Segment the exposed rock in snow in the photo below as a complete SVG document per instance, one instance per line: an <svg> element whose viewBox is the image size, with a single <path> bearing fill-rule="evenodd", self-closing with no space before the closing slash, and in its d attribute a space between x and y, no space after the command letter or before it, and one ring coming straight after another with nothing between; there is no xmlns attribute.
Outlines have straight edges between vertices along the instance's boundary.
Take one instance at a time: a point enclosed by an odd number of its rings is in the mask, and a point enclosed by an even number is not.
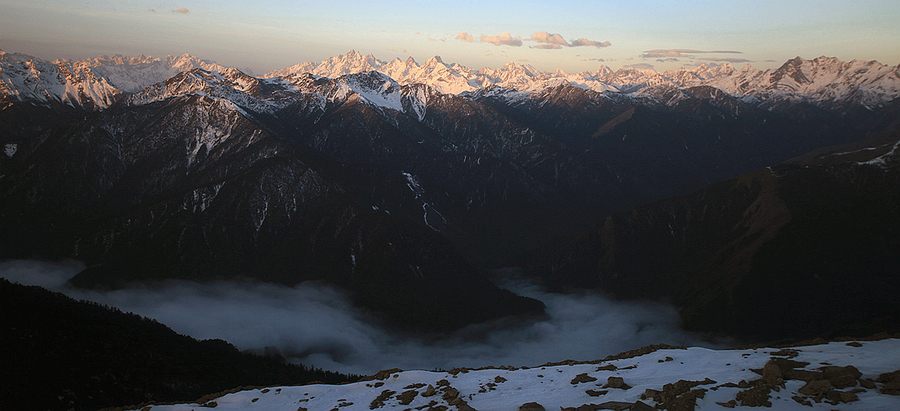
<svg viewBox="0 0 900 411"><path fill-rule="evenodd" d="M176 57L154 58L145 56L129 57L118 55L112 57L102 56L81 60L58 60L51 62L27 55L0 51L0 97L20 101L33 101L41 103L57 102L90 109L103 109L116 102L123 93L133 93L183 72L199 68L209 71L225 71L226 67L210 61L202 60L188 54Z"/></svg>
<svg viewBox="0 0 900 411"><path fill-rule="evenodd" d="M514 410L592 410L713 409L766 406L781 410L831 409L838 407L843 410L894 410L900 408L900 396L892 395L900 364L900 339L887 339L878 341L834 342L783 349L763 348L736 350L715 350L699 348L650 347L592 362L566 362L519 368L507 366L478 369L455 369L445 372L385 370L358 383L337 386L315 385L244 390L191 404L151 406L152 411L185 411L204 406L224 410L360 410L375 409Z"/></svg>
<svg viewBox="0 0 900 411"><path fill-rule="evenodd" d="M821 57L812 60L794 59L787 62L779 69L760 71L748 65L738 71L729 63L714 66L702 65L689 69L685 68L663 72L625 68L614 71L603 65L596 73L568 74L561 70L542 72L527 64L511 62L498 69L486 68L476 70L456 64L447 64L436 56L420 66L411 57L405 61L398 59L388 62L352 51L345 55L333 57L321 63L304 63L265 74L265 78L286 76L308 72L317 76L335 78L348 74L374 70L382 72L402 85L427 84L442 93L459 94L497 86L522 92L539 91L566 82L581 88L602 92L615 92L631 94L674 105L672 90L701 86L711 86L748 101L807 101L820 106L831 107L849 104L860 104L870 107L882 105L900 95L900 67L886 66L874 61L866 62L859 61L843 62L835 58Z"/></svg>

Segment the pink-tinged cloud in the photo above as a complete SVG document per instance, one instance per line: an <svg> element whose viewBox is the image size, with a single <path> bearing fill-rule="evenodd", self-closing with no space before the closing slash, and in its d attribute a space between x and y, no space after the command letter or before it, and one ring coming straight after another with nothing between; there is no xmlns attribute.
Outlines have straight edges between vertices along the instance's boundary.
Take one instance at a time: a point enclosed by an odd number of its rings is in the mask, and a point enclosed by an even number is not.
<svg viewBox="0 0 900 411"><path fill-rule="evenodd" d="M551 44L543 43L533 47L533 48L540 49L548 49L546 50L553 49L561 49L562 47L561 45L557 44Z"/></svg>
<svg viewBox="0 0 900 411"><path fill-rule="evenodd" d="M468 42L474 42L474 37L466 32L461 32L454 38L456 39Z"/></svg>
<svg viewBox="0 0 900 411"><path fill-rule="evenodd" d="M652 64L644 63L635 63L637 64L623 65L624 68L632 68L640 70L651 70L655 68Z"/></svg>
<svg viewBox="0 0 900 411"><path fill-rule="evenodd" d="M172 13L187 14L190 12L187 8L182 7L182 8L172 10Z"/></svg>
<svg viewBox="0 0 900 411"><path fill-rule="evenodd" d="M553 44L563 46L567 46L568 42L559 34L556 33L552 34L544 31L540 31L532 34L531 40L540 43Z"/></svg>
<svg viewBox="0 0 900 411"><path fill-rule="evenodd" d="M741 54L743 53L739 51L707 51L688 49L659 49L655 50L646 51L639 57L646 58L693 58L692 54L716 54L720 53Z"/></svg>
<svg viewBox="0 0 900 411"><path fill-rule="evenodd" d="M580 38L569 43L561 35L556 33L552 34L548 32L541 31L533 33L531 38L528 40L542 43L534 48L543 49L558 49L562 47L574 47L591 46L599 48L612 46L609 41L602 42L589 40L584 38ZM552 48L550 45L556 46Z"/></svg>
<svg viewBox="0 0 900 411"><path fill-rule="evenodd" d="M594 41L583 38L579 38L571 43L570 46L571 47L591 46L599 48L612 46L609 41L602 42Z"/></svg>
<svg viewBox="0 0 900 411"><path fill-rule="evenodd" d="M151 12L156 12L156 10L151 8L147 10Z"/></svg>
<svg viewBox="0 0 900 411"><path fill-rule="evenodd" d="M504 32L504 33L492 36L488 36L482 33L480 37L480 41L483 42L493 44L497 46L504 45L516 47L522 46L522 38L518 36L514 38L510 35L510 32Z"/></svg>
<svg viewBox="0 0 900 411"><path fill-rule="evenodd" d="M738 58L697 58L697 60L710 61L717 62L740 63L745 63L752 62L751 60Z"/></svg>

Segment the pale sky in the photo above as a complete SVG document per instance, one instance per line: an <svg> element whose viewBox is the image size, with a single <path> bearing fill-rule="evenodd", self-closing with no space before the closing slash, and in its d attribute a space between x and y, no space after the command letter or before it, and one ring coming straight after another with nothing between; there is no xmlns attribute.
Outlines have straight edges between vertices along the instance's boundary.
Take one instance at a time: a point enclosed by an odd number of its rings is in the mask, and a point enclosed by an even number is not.
<svg viewBox="0 0 900 411"><path fill-rule="evenodd" d="M630 65L665 70L702 63L731 62L738 68L748 63L759 69L773 68L796 56L810 59L824 55L846 60L875 60L892 66L900 64L900 0L697 0L688 2L648 0L580 1L556 2L521 0L517 2L372 0L290 1L285 0L248 2L199 0L149 1L93 0L0 0L0 50L28 54L44 59L93 57L101 54L148 55L159 57L188 53L229 66L251 69L257 74L303 62L320 61L353 49L386 61L412 56L421 64L433 56L474 68L488 67L497 68L510 61L525 62L545 72L560 68L568 72L595 71L603 64L615 69Z"/></svg>

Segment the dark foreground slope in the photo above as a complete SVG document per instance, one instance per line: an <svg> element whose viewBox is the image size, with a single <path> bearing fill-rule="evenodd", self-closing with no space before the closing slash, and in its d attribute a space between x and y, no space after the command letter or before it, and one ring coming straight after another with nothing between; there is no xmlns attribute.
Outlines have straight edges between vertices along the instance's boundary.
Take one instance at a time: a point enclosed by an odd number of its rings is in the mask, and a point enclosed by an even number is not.
<svg viewBox="0 0 900 411"><path fill-rule="evenodd" d="M352 381L355 377L285 363L282 358L262 357L240 352L233 346L221 340L198 341L176 333L158 322L91 303L75 301L63 295L32 286L23 286L0 278L0 359L2 359L0 393L2 409L68 409L85 410L137 404L150 401L158 402L195 400L204 395L248 385L288 385L320 381L334 383Z"/></svg>
<svg viewBox="0 0 900 411"><path fill-rule="evenodd" d="M532 268L548 282L559 287L599 287L625 298L652 298L673 301L680 309L684 323L689 329L720 332L751 339L766 340L840 334L863 334L884 331L897 331L900 315L900 192L899 132L894 132L863 143L820 151L800 161L768 168L706 188L686 196L659 201L611 217L551 253L551 257Z"/></svg>

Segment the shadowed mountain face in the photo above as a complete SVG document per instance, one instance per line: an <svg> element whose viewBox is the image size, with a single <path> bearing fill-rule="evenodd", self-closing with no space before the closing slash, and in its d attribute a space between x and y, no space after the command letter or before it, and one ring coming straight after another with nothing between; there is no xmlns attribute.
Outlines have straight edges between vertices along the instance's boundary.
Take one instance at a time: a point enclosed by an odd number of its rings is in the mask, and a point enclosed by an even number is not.
<svg viewBox="0 0 900 411"><path fill-rule="evenodd" d="M184 97L137 107L122 107L90 115L44 136L44 140L28 154L24 172L19 179L5 181L4 217L8 228L4 250L14 256L74 257L95 264L71 280L78 287L121 286L128 282L170 278L202 280L244 277L289 284L316 279L331 281L354 291L359 302L387 313L393 320L430 329L445 329L508 314L541 312L541 303L498 289L478 273L446 240L427 228L387 214L361 207L310 165L317 162L283 138L278 138L221 101L200 97Z"/></svg>
<svg viewBox="0 0 900 411"><path fill-rule="evenodd" d="M0 221L5 229L0 242L0 256L20 258L79 258L90 266L71 281L82 287L122 286L130 282L173 278L203 280L243 277L288 284L317 279L338 284L352 291L357 301L401 324L428 329L449 329L506 315L541 313L541 304L497 288L481 275L480 269L501 265L554 237L568 235L613 213L656 198L677 194L779 162L823 146L851 142L895 126L896 106L837 113L802 102L782 102L776 110L735 98L712 87L662 87L633 94L601 93L564 84L528 93L494 87L460 95L443 94L423 84L402 86L379 72L353 74L331 79L297 73L273 79L256 79L231 68L215 72L193 69L126 96L101 111L72 113L43 124L38 113L23 120L13 114L29 103L9 102L2 112L19 132L0 161ZM577 270L561 274L561 278L581 276Z"/></svg>
<svg viewBox="0 0 900 411"><path fill-rule="evenodd" d="M559 287L598 287L624 298L652 298L670 300L680 307L685 326L697 330L721 332L756 340L835 334L863 334L895 329L900 310L896 297L900 287L900 197L896 189L900 181L898 154L900 135L896 131L855 145L826 149L795 162L767 168L705 188L690 195L657 201L610 217L569 242L558 246L548 259L532 267L548 282Z"/></svg>

